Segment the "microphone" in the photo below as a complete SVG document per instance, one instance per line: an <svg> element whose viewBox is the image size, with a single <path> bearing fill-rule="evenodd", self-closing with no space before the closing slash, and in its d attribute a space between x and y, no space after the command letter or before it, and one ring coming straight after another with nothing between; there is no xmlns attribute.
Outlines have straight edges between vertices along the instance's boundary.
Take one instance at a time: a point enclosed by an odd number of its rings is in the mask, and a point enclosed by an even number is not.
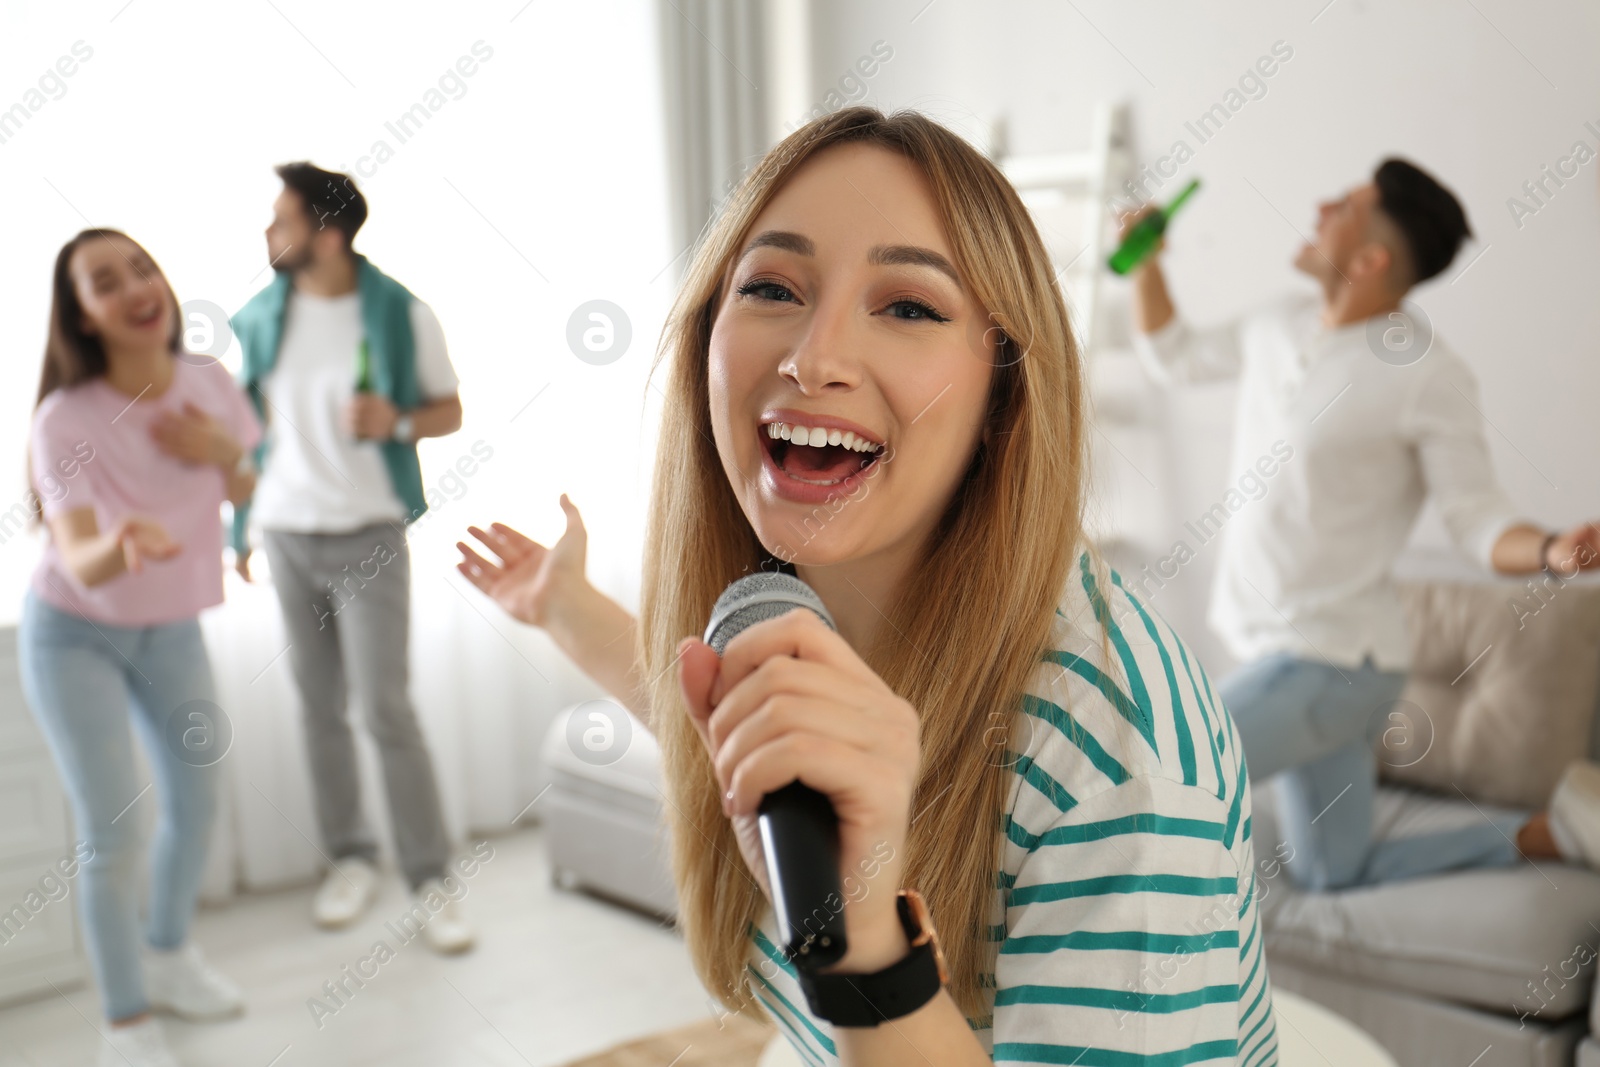
<svg viewBox="0 0 1600 1067"><path fill-rule="evenodd" d="M827 796L796 780L764 796L758 808L758 821L781 947L797 967L820 968L840 960L847 948L839 867L840 849L837 816ZM733 638L753 624L799 609L811 610L836 632L837 627L819 596L804 582L790 574L762 572L740 578L729 585L716 602L703 640L721 656Z"/></svg>

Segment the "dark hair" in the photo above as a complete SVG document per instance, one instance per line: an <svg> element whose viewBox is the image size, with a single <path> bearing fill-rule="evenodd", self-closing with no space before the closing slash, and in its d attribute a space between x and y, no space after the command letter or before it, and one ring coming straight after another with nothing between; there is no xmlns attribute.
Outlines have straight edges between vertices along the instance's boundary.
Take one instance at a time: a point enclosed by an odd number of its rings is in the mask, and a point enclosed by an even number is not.
<svg viewBox="0 0 1600 1067"><path fill-rule="evenodd" d="M83 230L64 245L57 256L52 277L52 298L44 359L36 405L54 390L106 375L107 358L101 339L83 329L84 312L70 273L71 261L77 250L90 240L120 238L132 244L150 260L163 284L174 311L172 330L169 339L169 349L175 354L181 349L182 325L175 294L161 269L143 246L121 231L105 227Z"/></svg>
<svg viewBox="0 0 1600 1067"><path fill-rule="evenodd" d="M120 238L132 244L150 260L162 282L173 310L173 323L168 349L176 355L181 349L182 319L173 289L154 259L145 248L122 231L108 228L90 228L82 231L65 243L57 255L53 271L46 346L35 407L54 391L106 375L109 361L100 338L84 329L84 312L70 272L73 255L90 240ZM34 501L35 519L40 508L36 491Z"/></svg>
<svg viewBox="0 0 1600 1067"><path fill-rule="evenodd" d="M1397 226L1404 236L1410 252L1415 275L1413 285L1441 273L1452 261L1463 241L1472 235L1462 206L1454 195L1430 175L1406 160L1390 158L1383 161L1374 174L1381 209Z"/></svg>
<svg viewBox="0 0 1600 1067"><path fill-rule="evenodd" d="M320 230L330 226L344 234L347 250L369 214L366 201L350 175L325 170L306 161L277 165L275 171L286 187L300 196L309 220Z"/></svg>

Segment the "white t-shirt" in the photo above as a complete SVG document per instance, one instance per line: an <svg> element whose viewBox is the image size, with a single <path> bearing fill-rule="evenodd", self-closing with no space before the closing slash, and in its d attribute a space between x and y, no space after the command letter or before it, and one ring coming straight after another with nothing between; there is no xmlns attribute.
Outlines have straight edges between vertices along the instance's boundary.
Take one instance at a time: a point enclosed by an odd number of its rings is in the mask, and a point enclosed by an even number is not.
<svg viewBox="0 0 1600 1067"><path fill-rule="evenodd" d="M266 404L266 458L252 502L252 517L262 528L295 532L332 533L349 532L377 522L405 520L407 511L393 488L378 442L354 440L340 425L342 410L354 393L359 345L364 333L357 291L331 298L291 292L277 362L260 384ZM456 392L458 380L449 358L441 325L426 303L412 301L410 315L415 342L416 371L423 402L446 398Z"/></svg>

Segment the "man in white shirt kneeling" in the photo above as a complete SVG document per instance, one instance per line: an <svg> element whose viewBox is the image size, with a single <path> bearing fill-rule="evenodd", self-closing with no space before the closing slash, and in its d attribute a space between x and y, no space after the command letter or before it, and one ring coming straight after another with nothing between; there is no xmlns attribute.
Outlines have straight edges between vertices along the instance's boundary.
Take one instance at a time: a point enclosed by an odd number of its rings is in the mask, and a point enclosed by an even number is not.
<svg viewBox="0 0 1600 1067"><path fill-rule="evenodd" d="M1400 695L1410 652L1391 569L1427 497L1433 500L1459 550L1503 575L1550 571L1563 577L1600 564L1600 528L1591 522L1557 534L1521 520L1494 478L1473 373L1403 300L1413 287L1445 270L1471 231L1454 195L1408 161L1389 159L1368 181L1321 205L1315 238L1301 246L1293 265L1319 283L1322 296L1285 299L1220 328L1194 330L1176 315L1156 254L1133 271L1135 346L1148 370L1163 384L1238 379L1238 407L1233 447L1235 470L1292 448L1265 494L1227 518L1209 618L1233 655L1245 664L1219 687L1241 736L1250 774L1257 783L1278 775L1279 813L1297 884L1321 890L1540 857L1561 857L1600 868L1600 768L1582 760L1568 767L1548 811L1395 842L1374 842L1372 824L1378 770L1367 729ZM1125 229L1146 210L1124 217Z"/></svg>

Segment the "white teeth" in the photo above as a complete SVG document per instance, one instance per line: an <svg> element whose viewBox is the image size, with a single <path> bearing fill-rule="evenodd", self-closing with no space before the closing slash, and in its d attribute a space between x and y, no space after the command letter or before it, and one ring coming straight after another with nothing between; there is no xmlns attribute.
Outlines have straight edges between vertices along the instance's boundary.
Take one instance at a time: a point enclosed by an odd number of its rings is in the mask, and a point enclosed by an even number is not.
<svg viewBox="0 0 1600 1067"><path fill-rule="evenodd" d="M794 444L821 447L828 445L841 446L852 451L869 454L881 451L883 446L857 436L851 431L794 425L783 423L769 423L766 428L769 437L789 441Z"/></svg>

